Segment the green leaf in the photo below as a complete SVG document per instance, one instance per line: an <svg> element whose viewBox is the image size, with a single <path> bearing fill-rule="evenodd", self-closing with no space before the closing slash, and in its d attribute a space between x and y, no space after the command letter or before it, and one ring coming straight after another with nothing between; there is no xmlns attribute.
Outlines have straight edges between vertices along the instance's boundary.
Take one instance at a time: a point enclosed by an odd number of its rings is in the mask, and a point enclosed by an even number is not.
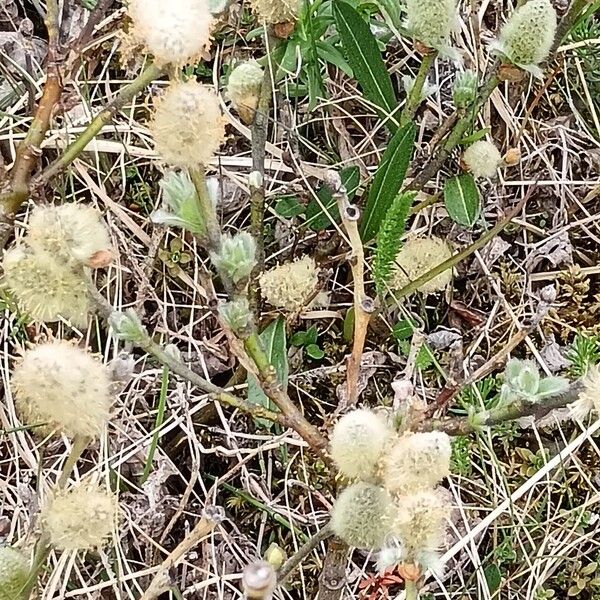
<svg viewBox="0 0 600 600"><path fill-rule="evenodd" d="M343 328L343 338L345 342L349 343L353 340L354 334L354 324L355 320L354 307L350 307L347 312L344 319Z"/></svg>
<svg viewBox="0 0 600 600"><path fill-rule="evenodd" d="M353 72L351 68L340 51L329 43L318 40L316 44L318 55L324 60L334 65L344 72L348 77L353 77Z"/></svg>
<svg viewBox="0 0 600 600"><path fill-rule="evenodd" d="M478 188L471 174L462 174L451 178L446 181L444 188L444 199L446 208L450 217L457 223L467 227L472 227L479 217L481 208Z"/></svg>
<svg viewBox="0 0 600 600"><path fill-rule="evenodd" d="M492 596L500 587L502 579L501 573L497 565L491 564L484 568L484 573L489 590Z"/></svg>
<svg viewBox="0 0 600 600"><path fill-rule="evenodd" d="M319 360L323 358L325 354L323 350L319 346L315 344L310 344L306 347L306 351L309 357L316 360Z"/></svg>
<svg viewBox="0 0 600 600"><path fill-rule="evenodd" d="M275 212L279 215L285 218L292 218L300 215L305 211L305 207L299 203L298 199L292 196L286 196L278 200L275 206Z"/></svg>
<svg viewBox="0 0 600 600"><path fill-rule="evenodd" d="M398 341L403 340L410 338L413 334L415 329L414 325L407 319L403 319L394 325L392 332L393 337Z"/></svg>
<svg viewBox="0 0 600 600"><path fill-rule="evenodd" d="M267 328L259 335L268 358L271 364L275 369L279 381L284 389L287 387L289 371L287 352L287 344L285 326L285 320L280 316L278 319L270 323ZM279 410L272 403L262 390L258 381L254 375L248 376L248 401L253 404L257 404L275 411ZM275 424L264 419L256 419L257 424L270 430Z"/></svg>
<svg viewBox="0 0 600 600"><path fill-rule="evenodd" d="M339 221L339 213L336 201L332 197L331 193L327 187L323 186L315 193L320 200L313 199L308 205L306 209L306 225L315 231L320 231L327 228L329 225ZM340 175L342 182L346 188L350 200L353 198L360 182L360 175L358 167L352 166L341 170Z"/></svg>
<svg viewBox="0 0 600 600"><path fill-rule="evenodd" d="M461 139L459 143L461 145L469 145L483 138L491 131L491 127L486 127L471 134Z"/></svg>
<svg viewBox="0 0 600 600"><path fill-rule="evenodd" d="M305 333L305 344L309 345L311 344L315 344L317 343L318 335L318 331L316 326L311 326Z"/></svg>
<svg viewBox="0 0 600 600"><path fill-rule="evenodd" d="M388 210L399 192L404 180L412 154L415 135L415 125L410 121L396 132L384 153L380 164L375 174L369 191L361 225L361 234L364 242L371 240L376 234Z"/></svg>
<svg viewBox="0 0 600 600"><path fill-rule="evenodd" d="M397 103L391 80L380 53L377 42L368 25L356 10L342 0L333 0L333 13L337 28L347 60L364 92L365 96L376 105L382 109L381 113L384 118L395 110ZM391 119L387 119L386 124L393 133L398 128Z"/></svg>
<svg viewBox="0 0 600 600"><path fill-rule="evenodd" d="M306 345L307 341L307 332L305 331L300 331L293 334L290 340L290 343L294 346L298 346L298 347Z"/></svg>
<svg viewBox="0 0 600 600"><path fill-rule="evenodd" d="M392 274L396 256L401 246L401 237L405 231L407 218L416 192L406 192L398 195L388 210L377 235L377 245L373 265L373 276L376 284L377 292L381 295L385 295L385 287Z"/></svg>

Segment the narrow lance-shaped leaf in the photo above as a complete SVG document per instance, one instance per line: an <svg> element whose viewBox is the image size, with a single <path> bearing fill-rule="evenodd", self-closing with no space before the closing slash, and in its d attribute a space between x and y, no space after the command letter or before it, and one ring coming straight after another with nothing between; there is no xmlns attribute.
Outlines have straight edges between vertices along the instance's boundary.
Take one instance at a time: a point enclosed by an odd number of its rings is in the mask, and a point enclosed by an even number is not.
<svg viewBox="0 0 600 600"><path fill-rule="evenodd" d="M285 321L281 316L278 319L269 324L265 330L259 335L270 362L275 369L279 381L284 388L287 387L289 371L287 352L287 344L285 326ZM248 378L248 401L253 404L257 404L275 411L278 410L264 393L261 388L255 376L251 375ZM255 419L258 424L269 429L272 427L273 423L263 419Z"/></svg>
<svg viewBox="0 0 600 600"><path fill-rule="evenodd" d="M402 186L412 154L415 135L415 126L411 121L397 131L385 151L370 188L361 224L361 235L364 242L371 240L376 234L387 212Z"/></svg>
<svg viewBox="0 0 600 600"><path fill-rule="evenodd" d="M337 29L341 39L343 49L349 64L366 97L381 109L381 116L384 118L395 110L398 103L395 95L390 76L383 61L377 42L368 25L361 16L352 6L341 0L333 0L333 13ZM387 119L386 126L393 132L397 131L397 126L392 119Z"/></svg>
<svg viewBox="0 0 600 600"><path fill-rule="evenodd" d="M481 208L480 203L479 192L473 177L471 174L461 174L453 177L447 180L444 187L444 199L446 208L450 217L457 223L464 226L469 227L473 226L479 217Z"/></svg>

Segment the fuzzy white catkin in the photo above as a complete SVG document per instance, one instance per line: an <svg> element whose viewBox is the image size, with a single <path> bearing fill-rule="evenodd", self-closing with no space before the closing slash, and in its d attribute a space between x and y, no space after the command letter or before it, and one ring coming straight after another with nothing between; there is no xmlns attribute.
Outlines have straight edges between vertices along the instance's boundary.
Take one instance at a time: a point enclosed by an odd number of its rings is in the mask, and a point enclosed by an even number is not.
<svg viewBox="0 0 600 600"><path fill-rule="evenodd" d="M273 306L292 312L302 309L311 296L316 290L318 283L318 275L319 271L313 258L305 256L298 260L275 267L263 273L259 280L263 297Z"/></svg>
<svg viewBox="0 0 600 600"><path fill-rule="evenodd" d="M479 140L474 143L465 150L462 159L464 164L475 178L490 178L495 176L498 168L502 162L502 157L500 152L496 146L491 142L484 140Z"/></svg>
<svg viewBox="0 0 600 600"><path fill-rule="evenodd" d="M53 322L62 317L71 322L74 326L81 327L86 325L90 306L88 287L82 268L66 263L47 252L39 250L35 251L29 248L17 247L6 252L3 259L4 275L8 287L14 295L19 309L36 321Z"/></svg>
<svg viewBox="0 0 600 600"><path fill-rule="evenodd" d="M351 546L364 549L374 549L382 546L390 530L391 520L391 505L389 496L385 490L380 487L364 482L360 482L349 486L343 491L335 501L332 511L331 524L334 533Z"/></svg>
<svg viewBox="0 0 600 600"><path fill-rule="evenodd" d="M172 63L178 66L198 61L210 45L210 32L213 21L207 0L129 0L128 13L133 22L133 37L139 40L154 57L155 61L160 65Z"/></svg>
<svg viewBox="0 0 600 600"><path fill-rule="evenodd" d="M388 428L383 418L367 409L358 409L346 414L338 421L333 430L330 443L330 453L340 472L347 477L363 479L368 479L374 476L376 468L390 433Z"/></svg>
<svg viewBox="0 0 600 600"><path fill-rule="evenodd" d="M227 95L230 100L244 122L248 124L252 122L258 102L264 74L262 67L254 60L250 60L239 64L233 69L229 77L227 88Z"/></svg>
<svg viewBox="0 0 600 600"><path fill-rule="evenodd" d="M405 561L410 562L418 562L420 556L436 551L441 545L445 531L445 527L450 515L450 506L447 495L441 490L424 490L405 496L399 497L395 503L395 518L393 524L393 531L400 539Z"/></svg>
<svg viewBox="0 0 600 600"><path fill-rule="evenodd" d="M457 16L456 0L408 0L406 5L408 21L407 25L413 37L427 46L442 52L449 48L451 33L455 27Z"/></svg>
<svg viewBox="0 0 600 600"><path fill-rule="evenodd" d="M70 437L78 436L96 437L108 421L110 412L110 382L107 368L87 352L65 341L55 341L35 346L31 349L26 351L14 370L11 381L11 386L15 395L17 410L26 424L31 425L46 424L46 430L63 433Z"/></svg>
<svg viewBox="0 0 600 600"><path fill-rule="evenodd" d="M16 600L22 597L21 591L25 585L27 581L29 573L29 562L25 556L17 549L10 547L0 547L0 600Z"/></svg>
<svg viewBox="0 0 600 600"><path fill-rule="evenodd" d="M69 203L58 206L39 206L33 210L29 223L29 229L26 241L28 245L36 251L45 251L58 258L68 261L72 259L88 266L94 266L94 260L103 255L110 256L111 246L108 232L101 220L100 213L92 207L73 203Z"/></svg>
<svg viewBox="0 0 600 600"><path fill-rule="evenodd" d="M295 21L297 17L299 8L299 0L251 0L251 5L259 20L267 24L275 25L277 24Z"/></svg>
<svg viewBox="0 0 600 600"><path fill-rule="evenodd" d="M442 432L420 432L416 433L407 433L397 438L389 450L385 454L382 461L382 478L384 486L392 493L399 494L410 494L436 485L450 473L451 444L449 436Z"/></svg>
<svg viewBox="0 0 600 600"><path fill-rule="evenodd" d="M590 365L585 375L582 379L582 383L583 387L579 395L577 400L569 405L570 413L572 417L583 421L594 410L600 415L600 368L596 365Z"/></svg>
<svg viewBox="0 0 600 600"><path fill-rule="evenodd" d="M157 153L168 163L174 166L192 168L209 163L225 138L225 122L221 112L217 96L210 88L191 80L184 83L172 83L157 104L153 119L149 126L154 139Z"/></svg>
<svg viewBox="0 0 600 600"><path fill-rule="evenodd" d="M409 237L397 255L395 261L396 268L392 273L389 283L390 289L399 290L412 281L423 275L452 256L451 248L446 242L435 236L429 237ZM447 269L420 286L417 290L425 295L443 291L450 284L452 277L452 269Z"/></svg>
<svg viewBox="0 0 600 600"><path fill-rule="evenodd" d="M86 550L99 547L103 545L113 530L116 523L117 511L117 505L115 496L103 488L91 483L77 484L70 490L57 492L44 508L41 516L44 529L49 536L51 545L61 550Z"/></svg>
<svg viewBox="0 0 600 600"><path fill-rule="evenodd" d="M539 74L537 65L547 58L555 38L557 23L556 11L549 0L530 0L517 8L502 29L496 46L501 53L513 63Z"/></svg>

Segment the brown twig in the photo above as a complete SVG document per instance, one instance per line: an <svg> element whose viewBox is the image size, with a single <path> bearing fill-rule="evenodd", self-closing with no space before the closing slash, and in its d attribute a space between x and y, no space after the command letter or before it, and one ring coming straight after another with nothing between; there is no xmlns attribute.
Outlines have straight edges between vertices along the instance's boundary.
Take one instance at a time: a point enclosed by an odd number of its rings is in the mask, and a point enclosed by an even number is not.
<svg viewBox="0 0 600 600"><path fill-rule="evenodd" d="M290 398L286 390L284 390L273 366L270 362L263 348L259 335L255 332L244 340L244 348L252 361L256 366L258 379L265 394L279 409L285 423L295 431L316 451L325 457L325 450L328 444L327 439L302 414L298 408Z"/></svg>
<svg viewBox="0 0 600 600"><path fill-rule="evenodd" d="M327 550L319 583L319 588L317 600L339 600L342 594L346 580L346 570L348 559L349 546L338 537L333 537L328 541Z"/></svg>
<svg viewBox="0 0 600 600"><path fill-rule="evenodd" d="M46 80L41 98L35 115L24 139L17 149L15 161L11 170L10 183L7 190L0 195L0 220L4 225L9 224L8 230L10 233L10 224L15 213L28 196L30 179L41 153L40 146L50 125L50 121L55 107L62 94L62 79L59 67L59 13L57 0L48 0L45 21L48 37L48 46Z"/></svg>
<svg viewBox="0 0 600 600"><path fill-rule="evenodd" d="M255 239L257 264L251 275L249 285L249 296L252 307L257 315L260 311L260 289L257 279L264 268L264 224L265 202L265 162L269 115L273 90L274 73L278 66L269 61L265 69L258 103L251 129L252 152L252 173L250 179L250 232ZM268 49L276 47L275 37L267 33L266 38ZM270 56L274 55L271 50Z"/></svg>
<svg viewBox="0 0 600 600"><path fill-rule="evenodd" d="M211 533L215 526L219 524L225 517L222 507L210 506L205 509L201 519L194 528L172 552L167 557L161 564L150 585L140 600L154 600L164 593L169 591L172 586L170 574L170 570L180 562L187 553L197 545L200 541Z"/></svg>
<svg viewBox="0 0 600 600"><path fill-rule="evenodd" d="M352 351L347 363L347 401L348 405L356 404L358 397L358 382L362 357L370 318L375 308L373 300L366 294L364 280L364 269L365 261L363 244L358 230L359 210L349 202L346 190L338 173L334 171L328 171L324 181L338 205L343 225L348 235L351 248L350 262L354 286L353 302L354 308L354 330Z"/></svg>

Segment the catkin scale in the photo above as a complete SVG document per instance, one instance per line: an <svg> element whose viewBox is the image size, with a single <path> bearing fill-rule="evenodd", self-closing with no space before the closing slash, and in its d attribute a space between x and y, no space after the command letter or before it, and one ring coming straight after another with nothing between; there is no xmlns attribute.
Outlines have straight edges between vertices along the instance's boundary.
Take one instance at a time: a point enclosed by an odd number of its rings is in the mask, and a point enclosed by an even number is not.
<svg viewBox="0 0 600 600"><path fill-rule="evenodd" d="M385 486L391 493L405 495L435 486L445 477L449 474L451 451L451 443L448 435L442 432L425 432L413 433L409 432L398 437L393 443L382 459L382 472L381 476Z"/></svg>
<svg viewBox="0 0 600 600"><path fill-rule="evenodd" d="M477 178L481 178L485 177L490 178L495 176L498 168L502 162L502 157L500 152L494 144L485 140L479 140L474 143L465 150L462 159L464 166Z"/></svg>
<svg viewBox="0 0 600 600"><path fill-rule="evenodd" d="M292 312L302 309L311 296L316 290L318 283L318 269L313 258L308 256L304 256L298 260L275 267L263 273L259 280L262 292L267 302L276 307Z"/></svg>
<svg viewBox="0 0 600 600"><path fill-rule="evenodd" d="M6 546L7 547L0 547L0 600L16 600L22 597L21 591L27 582L29 574L29 561L21 552L14 548Z"/></svg>
<svg viewBox="0 0 600 600"><path fill-rule="evenodd" d="M45 251L35 251L29 248L17 247L6 252L3 259L4 277L8 287L14 293L18 307L36 321L53 322L63 317L80 328L86 325L90 306L88 287L83 268L77 265L67 263Z"/></svg>
<svg viewBox="0 0 600 600"><path fill-rule="evenodd" d="M395 259L395 267L389 282L390 289L399 290L412 281L423 275L452 256L450 246L440 238L433 236L429 237L412 237L408 239L398 253ZM418 287L418 291L426 295L444 290L450 284L452 277L452 269L447 269Z"/></svg>
<svg viewBox="0 0 600 600"><path fill-rule="evenodd" d="M234 68L230 74L227 86L227 95L245 124L250 124L254 119L255 111L258 104L260 91L263 80L263 69L254 59L246 62L241 63Z"/></svg>
<svg viewBox="0 0 600 600"><path fill-rule="evenodd" d="M538 65L547 58L555 38L557 23L556 11L549 0L530 0L517 8L502 29L498 40L495 46L498 51L511 62L539 76L541 72Z"/></svg>

